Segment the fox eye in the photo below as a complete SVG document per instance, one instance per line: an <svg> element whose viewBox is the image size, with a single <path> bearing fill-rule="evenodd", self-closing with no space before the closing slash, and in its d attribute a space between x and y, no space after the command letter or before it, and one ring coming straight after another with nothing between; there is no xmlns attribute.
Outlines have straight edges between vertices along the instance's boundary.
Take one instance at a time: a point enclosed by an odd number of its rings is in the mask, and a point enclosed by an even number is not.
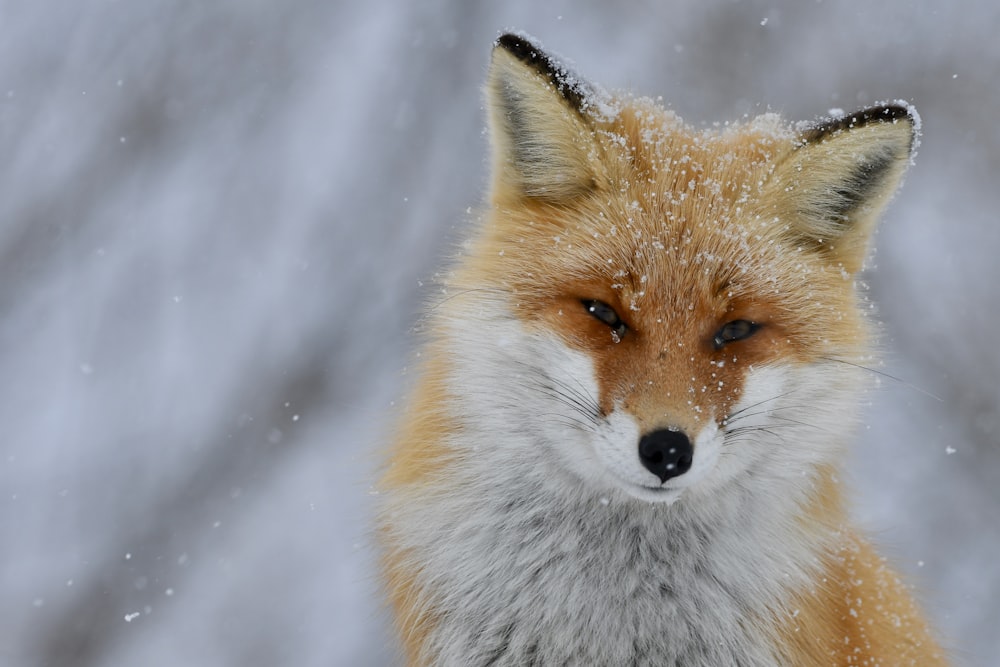
<svg viewBox="0 0 1000 667"><path fill-rule="evenodd" d="M582 303L589 314L609 327L611 331L613 341L617 343L621 341L628 329L627 325L623 322L613 308L607 304L603 302L595 300L583 300Z"/></svg>
<svg viewBox="0 0 1000 667"><path fill-rule="evenodd" d="M760 329L760 325L754 322L747 320L735 320L725 324L715 335L713 339L713 343L716 349L720 349L729 343L744 340L752 336Z"/></svg>

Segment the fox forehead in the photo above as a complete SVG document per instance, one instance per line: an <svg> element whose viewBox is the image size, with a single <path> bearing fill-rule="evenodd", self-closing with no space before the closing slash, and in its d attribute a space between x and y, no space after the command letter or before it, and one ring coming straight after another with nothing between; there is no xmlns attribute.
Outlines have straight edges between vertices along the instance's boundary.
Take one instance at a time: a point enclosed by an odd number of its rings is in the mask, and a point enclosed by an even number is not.
<svg viewBox="0 0 1000 667"><path fill-rule="evenodd" d="M673 114L643 100L635 100L592 132L598 152L589 156L599 183L589 194L559 205L526 198L495 212L487 239L486 255L506 258L497 264L498 278L542 272L557 273L569 279L603 279L612 284L634 287L631 291L649 293L647 281L662 285L667 277L680 277L676 268L694 263L709 273L723 256L728 264L718 267L719 280L725 283L738 255L764 263L776 260L775 244L780 232L780 211L768 210L760 192L772 164L792 148L794 136L773 117L764 117L748 125L719 132L691 130ZM511 266L523 257L530 266ZM672 256L671 262L662 262L664 254Z"/></svg>
<svg viewBox="0 0 1000 667"><path fill-rule="evenodd" d="M793 148L793 133L772 116L720 132L691 130L673 114L643 100L635 100L593 132L601 154L591 156L602 183L590 193L558 206L527 198L494 211L478 254L476 269L489 274L489 281L528 296L538 292L551 295L555 284L584 297L619 303L635 317L685 318L687 313L711 303L714 310L726 310L735 301L760 297L780 283L785 294L811 282L825 265L782 241L782 215L762 197L761 190L772 164Z"/></svg>
<svg viewBox="0 0 1000 667"><path fill-rule="evenodd" d="M631 190L635 195L655 198L670 193L669 203L675 206L686 204L694 214L698 211L699 202L734 201L745 200L761 189L769 167L792 148L796 135L774 114L765 114L746 124L729 126L721 130L713 129L697 130L688 126L675 114L644 98L636 98L618 102L618 112L612 117L598 119L595 123L595 138L603 154L601 159L610 188Z"/></svg>

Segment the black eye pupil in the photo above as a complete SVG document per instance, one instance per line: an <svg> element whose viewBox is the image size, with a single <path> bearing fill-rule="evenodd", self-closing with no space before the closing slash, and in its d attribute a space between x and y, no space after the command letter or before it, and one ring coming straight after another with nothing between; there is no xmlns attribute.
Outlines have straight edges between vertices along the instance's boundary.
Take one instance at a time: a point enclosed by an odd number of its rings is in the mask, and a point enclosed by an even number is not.
<svg viewBox="0 0 1000 667"><path fill-rule="evenodd" d="M612 308L603 302L595 301L584 302L588 312L599 320L611 326L617 323L619 318Z"/></svg>
<svg viewBox="0 0 1000 667"><path fill-rule="evenodd" d="M750 329L750 323L744 320L741 320L729 323L723 328L723 337L728 340L737 340L747 335Z"/></svg>
<svg viewBox="0 0 1000 667"><path fill-rule="evenodd" d="M753 335L761 327L757 324L747 320L736 320L727 323L719 330L715 336L713 341L716 347L720 348L728 343L734 342L746 339Z"/></svg>
<svg viewBox="0 0 1000 667"><path fill-rule="evenodd" d="M618 342L627 330L627 327L612 307L603 302L595 300L584 300L582 303L588 313L604 324L611 328L615 342Z"/></svg>

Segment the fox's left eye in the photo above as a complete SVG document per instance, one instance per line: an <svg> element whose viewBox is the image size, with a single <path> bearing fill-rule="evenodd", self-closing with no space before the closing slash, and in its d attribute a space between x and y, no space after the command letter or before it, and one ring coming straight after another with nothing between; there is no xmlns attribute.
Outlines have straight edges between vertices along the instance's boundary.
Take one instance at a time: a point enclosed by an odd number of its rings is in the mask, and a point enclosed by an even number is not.
<svg viewBox="0 0 1000 667"><path fill-rule="evenodd" d="M622 321L614 309L604 302L595 300L583 300L582 303L588 313L609 327L611 330L613 340L616 344L621 341L628 329L627 325Z"/></svg>
<svg viewBox="0 0 1000 667"><path fill-rule="evenodd" d="M728 343L744 340L752 336L760 329L760 325L754 322L747 320L735 320L725 324L715 335L713 339L713 343L716 349L720 349Z"/></svg>

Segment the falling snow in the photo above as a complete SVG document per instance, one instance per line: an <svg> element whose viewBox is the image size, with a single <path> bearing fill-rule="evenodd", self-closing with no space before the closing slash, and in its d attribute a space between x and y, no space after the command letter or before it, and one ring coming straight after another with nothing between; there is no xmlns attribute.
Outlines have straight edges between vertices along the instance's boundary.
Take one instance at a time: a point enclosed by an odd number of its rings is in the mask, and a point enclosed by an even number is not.
<svg viewBox="0 0 1000 667"><path fill-rule="evenodd" d="M248 654L294 665L398 664L374 584L368 490L393 401L403 389L418 306L436 290L432 265L458 251L467 227L476 223L487 166L480 92L491 40L505 25L526 26L550 47L573 55L579 73L655 95L694 121L744 122L771 107L792 118L840 117L881 99L913 98L930 122L918 157L878 236L877 269L868 275L872 312L882 321L887 364L850 463L856 513L889 544L892 560L918 576L929 615L963 656L1000 656L999 538L984 527L997 513L1000 360L980 343L996 327L999 192L993 181L1000 140L994 74L1000 65L994 42L1000 7L978 0L947 16L912 11L911 3L806 3L792 11L758 3L732 3L723 22L709 3L651 4L642 14L612 5L549 14L522 0L479 14L452 0L435 7L398 1L386 9L320 1L179 3L152 0L144 3L26 3L3 21L4 224L0 230L4 389L0 524L5 553L0 632L5 664L122 665L243 664ZM649 248L670 253L663 240L649 239ZM685 160L660 168L695 169ZM632 234L620 224L605 235Z"/></svg>

